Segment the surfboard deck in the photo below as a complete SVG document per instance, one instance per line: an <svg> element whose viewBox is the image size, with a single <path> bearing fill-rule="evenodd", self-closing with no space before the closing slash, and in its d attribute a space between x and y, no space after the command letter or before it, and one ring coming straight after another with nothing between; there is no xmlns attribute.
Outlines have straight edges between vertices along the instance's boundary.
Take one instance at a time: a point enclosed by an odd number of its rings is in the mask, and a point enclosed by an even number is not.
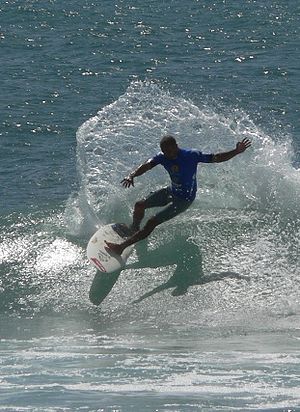
<svg viewBox="0 0 300 412"><path fill-rule="evenodd" d="M123 268L134 247L132 245L124 250L121 256L111 251L106 250L105 240L114 243L121 243L132 234L129 229L125 224L119 223L111 223L113 224L106 225L97 230L95 234L90 239L87 246L87 255L90 262L95 267L101 272L108 273L112 273Z"/></svg>

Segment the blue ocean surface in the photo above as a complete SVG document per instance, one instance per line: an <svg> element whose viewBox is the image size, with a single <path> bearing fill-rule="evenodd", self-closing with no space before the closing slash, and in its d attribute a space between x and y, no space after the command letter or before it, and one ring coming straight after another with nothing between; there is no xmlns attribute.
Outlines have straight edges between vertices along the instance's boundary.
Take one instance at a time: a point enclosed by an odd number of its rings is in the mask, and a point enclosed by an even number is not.
<svg viewBox="0 0 300 412"><path fill-rule="evenodd" d="M300 411L300 338L299 269L300 223L299 29L300 4L297 0L236 1L180 0L160 1L26 0L7 0L0 3L0 74L2 79L0 121L0 195L0 411L121 411L189 412L194 411ZM86 243L99 226L116 221L130 223L134 203L150 192L168 184L168 175L159 166L136 179L134 188L124 189L119 182L140 164L157 153L161 137L167 133L175 136L180 146L215 153L231 150L244 138L252 140L251 148L228 162L217 164L201 164L198 171L198 194L193 206L184 213L157 228L148 239L137 244L125 270L111 275L99 275L86 258Z"/></svg>

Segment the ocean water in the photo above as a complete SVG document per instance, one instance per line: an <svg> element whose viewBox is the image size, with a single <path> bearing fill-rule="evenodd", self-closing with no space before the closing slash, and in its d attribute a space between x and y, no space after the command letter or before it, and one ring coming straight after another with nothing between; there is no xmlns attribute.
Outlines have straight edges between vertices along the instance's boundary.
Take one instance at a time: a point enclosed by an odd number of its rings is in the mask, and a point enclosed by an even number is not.
<svg viewBox="0 0 300 412"><path fill-rule="evenodd" d="M300 411L300 293L299 260L300 251L299 24L300 6L297 0L234 1L180 0L160 1L26 0L3 0L0 4L1 87L0 144L1 207L0 216L0 411L121 411L243 411ZM173 133L181 146L197 148L205 152L230 151L243 137L252 140L252 148L227 163L200 165L198 175L199 190L193 207L173 220L157 228L147 240L137 245L126 269L108 277L101 277L87 261L85 249L89 239L98 226L117 220L129 223L134 202L152 190L166 184L169 178L161 167L136 179L136 187L126 190L119 183L132 169L158 152L160 137L166 133Z"/></svg>

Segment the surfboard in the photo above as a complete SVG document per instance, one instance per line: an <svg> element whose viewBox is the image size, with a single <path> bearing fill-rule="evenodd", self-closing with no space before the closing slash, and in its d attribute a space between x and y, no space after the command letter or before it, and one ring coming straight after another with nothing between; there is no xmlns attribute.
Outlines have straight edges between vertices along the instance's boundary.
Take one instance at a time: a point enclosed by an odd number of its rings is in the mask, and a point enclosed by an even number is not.
<svg viewBox="0 0 300 412"><path fill-rule="evenodd" d="M129 229L125 224L119 223L111 223L113 224L106 225L97 230L95 234L90 239L87 246L87 255L91 264L97 268L100 272L111 273L121 269L124 267L128 258L132 252L134 246L132 245L126 248L123 252L121 256L113 252L106 249L105 240L114 243L121 243L132 234Z"/></svg>

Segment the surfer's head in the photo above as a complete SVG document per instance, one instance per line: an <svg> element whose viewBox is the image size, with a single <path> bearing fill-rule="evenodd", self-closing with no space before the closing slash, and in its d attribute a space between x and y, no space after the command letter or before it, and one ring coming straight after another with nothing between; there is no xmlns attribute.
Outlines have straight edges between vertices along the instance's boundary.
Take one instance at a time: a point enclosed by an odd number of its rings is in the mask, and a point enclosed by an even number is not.
<svg viewBox="0 0 300 412"><path fill-rule="evenodd" d="M170 135L166 135L161 139L160 144L161 149L164 154L168 159L172 160L177 158L178 152L179 149L176 141L174 137Z"/></svg>

